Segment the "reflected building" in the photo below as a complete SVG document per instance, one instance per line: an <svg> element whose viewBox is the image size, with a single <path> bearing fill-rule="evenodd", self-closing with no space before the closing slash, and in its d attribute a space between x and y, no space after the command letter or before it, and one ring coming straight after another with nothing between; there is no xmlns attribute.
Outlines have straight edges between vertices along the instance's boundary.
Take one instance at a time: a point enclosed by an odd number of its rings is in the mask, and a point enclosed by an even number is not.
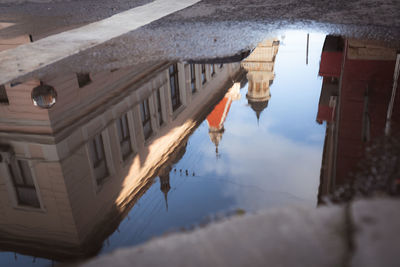
<svg viewBox="0 0 400 267"><path fill-rule="evenodd" d="M166 211L168 211L168 194L171 188L170 181L170 173L172 169L172 166L179 162L182 158L186 152L186 149L188 141L189 135L187 135L184 139L180 141L179 145L175 148L173 152L168 155L168 158L158 172L158 174L160 185L160 191L163 193L166 207ZM186 175L188 175L187 171L186 170Z"/></svg>
<svg viewBox="0 0 400 267"><path fill-rule="evenodd" d="M352 181L351 173L357 171L359 161L366 156L366 149L374 139L384 136L388 107L391 100L399 102L399 94L392 96L393 84L393 77L396 61L396 50L378 42L353 39L347 39L337 36L327 36L322 51L319 74L323 79L317 117L317 123L326 122L326 131L321 170L321 174L318 201L321 202L323 197L335 191L338 187ZM393 110L392 119L392 131L399 131L398 125L400 112L396 103Z"/></svg>
<svg viewBox="0 0 400 267"><path fill-rule="evenodd" d="M76 27L80 25L70 26L64 25L64 26L53 24L54 25L43 24L39 27L31 28L31 27L23 28L20 23L12 22L8 22L2 21L0 24L0 31L2 31L3 36L8 36L4 38L0 38L0 52L5 50L12 49L18 46L28 43L37 41L44 38L58 33L76 28ZM29 28L30 32L26 32L24 31Z"/></svg>
<svg viewBox="0 0 400 267"><path fill-rule="evenodd" d="M103 242L116 228L135 202L152 185L152 179L177 150L181 151L182 143L196 125L204 108L215 103L215 99L240 72L240 63L225 64L219 69L210 65L162 62L158 64L144 65L139 68L129 67L92 73L65 73L56 76L50 75L20 83L0 84L0 212L1 250L60 260L86 257L98 252ZM57 102L50 108L42 108L33 104L32 89L44 85L54 88ZM161 190L166 200L170 188L169 169L160 173ZM43 103L53 101L44 96Z"/></svg>
<svg viewBox="0 0 400 267"><path fill-rule="evenodd" d="M32 40L32 36L30 35L21 35L10 38L0 38L0 52L3 51L14 48L20 45L31 42ZM12 28L12 27L16 25L14 23L6 22L0 22L0 30L4 30Z"/></svg>
<svg viewBox="0 0 400 267"><path fill-rule="evenodd" d="M258 45L246 59L242 61L241 65L247 71L248 91L246 97L250 106L256 114L258 121L263 110L268 106L268 102L271 98L270 87L273 82L275 76L274 69L275 58L279 47L279 41L276 39L272 39L268 40L265 40Z"/></svg>
<svg viewBox="0 0 400 267"><path fill-rule="evenodd" d="M209 131L209 135L210 139L214 144L216 148L215 149L216 155L218 159L219 153L218 147L223 135L224 131L225 131L224 124L225 121L229 112L230 107L233 101L239 100L241 98L240 91L240 82L237 82L230 88L223 98L214 108L211 113L207 116L207 120Z"/></svg>
<svg viewBox="0 0 400 267"><path fill-rule="evenodd" d="M168 194L171 188L170 183L170 170L167 170L163 173L159 173L160 187L161 192L164 194L165 201L166 207L167 212L168 210Z"/></svg>

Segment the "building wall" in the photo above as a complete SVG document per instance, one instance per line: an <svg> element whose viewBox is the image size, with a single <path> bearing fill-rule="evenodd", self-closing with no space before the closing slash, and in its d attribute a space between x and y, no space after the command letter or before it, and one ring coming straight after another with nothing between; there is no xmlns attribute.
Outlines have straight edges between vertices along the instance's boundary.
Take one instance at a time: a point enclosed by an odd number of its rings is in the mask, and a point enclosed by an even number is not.
<svg viewBox="0 0 400 267"><path fill-rule="evenodd" d="M139 75L144 82L137 82L137 77L132 70L122 70L108 73L108 78L104 73L91 76L93 82L82 89L74 82L75 74L58 78L47 77L44 81L58 89L58 103L49 112L48 121L54 134L48 135L53 137L56 144L47 144L41 140L34 142L20 140L11 134L3 132L0 136L0 145L11 145L17 159L28 159L34 174L41 205L40 209L18 207L12 202L13 194L12 184L7 179L7 168L4 162L0 163L2 175L0 181L1 199L0 214L6 214L0 219L1 231L9 231L10 240L30 236L38 241L54 241L78 245L88 241L97 230L96 225L107 222L111 209L123 213L137 192L147 183L150 176L168 157L196 124L199 115L208 103L213 102L215 97L220 94L238 73L240 69L240 63L215 66L215 75L211 75L210 65L206 66L207 83L201 84L201 65L195 65L197 90L193 95L190 86L190 70L188 64L178 63L178 77L182 106L173 112L172 107L168 68L170 64L161 64L153 68L155 72L146 71L146 75ZM100 133L103 138L109 175L101 185L97 184L93 173L92 162L89 152L89 144L94 136ZM132 144L133 154L125 160L122 159L117 133L116 120L127 112ZM145 99L149 99L153 135L145 141L140 115L139 105ZM163 125L159 126L157 119L156 90L161 90ZM73 122L65 122L69 116L77 116L81 117Z"/></svg>
<svg viewBox="0 0 400 267"><path fill-rule="evenodd" d="M4 39L6 38L0 38L0 52L3 51L14 48L20 45L27 43L31 42L30 41L29 35L22 35L16 37L10 38ZM3 30L9 27L11 27L15 25L14 23L0 22L0 30Z"/></svg>
<svg viewBox="0 0 400 267"><path fill-rule="evenodd" d="M37 108L39 107L34 106L31 97L31 90L38 85L40 81L32 80L31 81L13 86L10 84L4 84L9 103L8 104L0 103L0 131L5 132L26 132L42 134L45 133L51 133L51 129L49 119L49 114L47 110Z"/></svg>
<svg viewBox="0 0 400 267"><path fill-rule="evenodd" d="M202 86L198 83L198 90L193 96L188 88L190 84L188 66L178 63L181 98L183 105L173 113L170 97L170 89L168 79L168 69L162 71L119 103L109 109L100 117L94 119L76 131L80 133L73 136L80 136L83 146L78 151L77 155L69 156L67 160L62 163L68 190L71 197L71 204L82 241L89 235L95 225L99 222L99 218L104 218L111 208L117 206L122 212L129 201L140 188L145 185L150 175L167 157L195 124L197 114L204 108L204 104L211 101L224 87L229 80L239 69L239 64L225 65L222 69L218 69L215 76L208 75L207 83ZM90 169L90 160L87 141L92 136L101 131L109 144L109 167L111 174L101 186L96 185L94 176ZM115 120L127 112L132 119L130 129L134 136L133 149L136 153L125 161L123 161L118 140ZM149 139L145 140L140 119L139 103L145 98L149 98L153 134ZM159 88L162 93L164 124L159 127L157 122L156 101L156 92ZM74 143L79 139L74 137Z"/></svg>
<svg viewBox="0 0 400 267"><path fill-rule="evenodd" d="M40 237L44 242L49 241L57 241L67 244L78 244L78 237L75 224L72 215L66 188L61 164L53 158L56 153L54 146L40 145L29 143L14 141L7 143L12 146L15 154L15 158L23 160L28 160L31 172L34 180L37 193L40 203L40 208L36 208L18 205L14 188L7 165L4 161L0 163L0 215L0 229L2 237L1 243L7 243L14 239L23 239L31 242Z"/></svg>
<svg viewBox="0 0 400 267"><path fill-rule="evenodd" d="M322 52L320 71L324 77L324 87L327 81L332 81L332 77L340 77L338 82L339 92L339 105L334 101L334 110L333 120L327 119L327 127L321 171L321 183L319 195L319 200L325 195L333 192L339 186L351 181L351 172L356 172L359 168L358 164L365 155L367 147L372 144L374 139L384 136L385 132L386 117L393 86L393 78L396 56L396 50L387 47L383 44L369 41L351 39L344 41L344 52L338 52L336 60L330 62L324 55L325 51ZM395 104L393 112L392 127L395 132L399 130L400 111ZM335 70L330 72L322 73L321 69L330 69L333 65ZM324 92L329 96L336 98L336 93ZM400 102L400 95L396 94L395 102ZM316 119L322 124L323 115ZM338 62L343 62L339 69Z"/></svg>
<svg viewBox="0 0 400 267"><path fill-rule="evenodd" d="M356 171L357 164L364 154L366 147L376 138L384 135L387 110L392 90L393 80L393 73L395 64L395 60L376 60L350 59L346 56L342 80L340 113L337 159L336 183L341 184L346 180L350 171ZM369 130L365 129L364 115L365 95L368 85L368 106ZM395 109L394 119L398 118L398 109ZM399 95L397 93L396 102L400 101ZM363 138L364 135L370 135L368 139Z"/></svg>

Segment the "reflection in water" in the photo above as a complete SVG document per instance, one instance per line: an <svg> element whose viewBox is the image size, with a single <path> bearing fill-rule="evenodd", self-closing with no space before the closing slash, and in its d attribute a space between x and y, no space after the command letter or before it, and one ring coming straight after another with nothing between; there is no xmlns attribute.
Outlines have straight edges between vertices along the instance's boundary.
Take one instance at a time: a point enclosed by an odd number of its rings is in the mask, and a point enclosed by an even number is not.
<svg viewBox="0 0 400 267"><path fill-rule="evenodd" d="M376 170L380 168L377 161L374 166L363 166L363 172L367 168L375 169L375 173L365 174L356 181L351 173L357 171L360 160L371 155L366 154L366 149L378 138L384 136L388 123L388 108L391 101L397 102L400 98L395 92L394 77L396 58L396 50L376 41L367 41L331 36L327 36L323 48L319 73L323 78L323 82L318 110L317 120L319 123L326 122L326 133L321 172L321 181L319 193L319 203L325 196L336 191L335 200L348 200L356 194L370 192L374 186L381 190L388 191L384 187L390 188L390 184L394 183L397 178L389 175L382 170L379 171L380 181L372 177L377 175ZM397 134L399 125L399 111L396 105L391 109L391 132ZM353 183L353 187L342 187L348 185ZM383 182L383 186L378 184Z"/></svg>
<svg viewBox="0 0 400 267"><path fill-rule="evenodd" d="M88 73L65 73L57 76L49 75L20 83L0 85L0 214L0 248L6 252L0 254L0 262L8 266L32 260L22 254L62 261L83 258L111 251L117 248L141 243L169 231L189 228L239 210L249 212L287 204L314 206L346 180L347 174L363 155L364 148L376 137L383 134L394 65L393 51L372 43L310 33L308 65L304 64L307 32L288 32L285 38L265 40L241 63L219 64L194 64L165 62L143 65L140 69L131 67ZM54 88L56 101L48 110L33 106L32 89L44 86ZM323 127L313 121L318 104L317 123L326 122L325 139ZM398 111L394 108L392 130L396 130ZM37 265L47 265L46 259L37 259ZM48 104L51 99L43 96L40 101ZM268 114L261 115L268 105Z"/></svg>
<svg viewBox="0 0 400 267"><path fill-rule="evenodd" d="M274 77L274 65L275 59L279 46L279 40L265 40L258 45L250 55L249 57L242 61L241 66L247 71L248 89L246 96L248 103L255 112L258 120L259 120L262 111L266 108L271 97L270 90L270 85L272 84Z"/></svg>
<svg viewBox="0 0 400 267"><path fill-rule="evenodd" d="M232 101L239 100L241 96L240 95L240 83L235 83L228 91L220 102L216 105L212 111L207 117L207 121L209 129L209 135L211 140L214 144L216 148L215 148L217 159L218 157L218 146L222 138L222 136L225 130L224 127L224 123L226 119L229 112L230 106L231 108Z"/></svg>
<svg viewBox="0 0 400 267"><path fill-rule="evenodd" d="M159 169L160 187L168 211L168 193L171 189L169 174L171 167L185 152L185 139L207 108L241 73L239 63L225 64L218 68L210 64L160 63L155 65L144 66L140 69L126 68L98 73L67 73L57 76L47 76L17 84L6 84L1 87L2 104L1 106L0 138L1 208L0 228L2 235L0 245L2 249L30 255L59 260L82 258L97 253L106 237L112 233L134 204L154 182ZM35 95L39 85L54 88L57 92L57 103L42 109L33 105L31 98L34 92L34 101L46 104L48 98ZM201 77L205 77L207 82L201 83Z"/></svg>

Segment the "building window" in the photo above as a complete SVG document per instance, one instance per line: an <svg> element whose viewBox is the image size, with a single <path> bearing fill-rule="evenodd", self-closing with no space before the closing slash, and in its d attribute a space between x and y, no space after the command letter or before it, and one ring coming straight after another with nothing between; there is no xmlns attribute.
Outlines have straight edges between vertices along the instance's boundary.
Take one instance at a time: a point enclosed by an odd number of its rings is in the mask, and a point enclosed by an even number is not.
<svg viewBox="0 0 400 267"><path fill-rule="evenodd" d="M36 187L35 187L32 175L31 170L27 161L22 160L18 160L8 165L10 174L16 193L18 205L40 208L40 203L36 191Z"/></svg>
<svg viewBox="0 0 400 267"><path fill-rule="evenodd" d="M132 152L132 145L131 141L127 114L125 114L117 120L117 128L120 146L123 160L127 160L126 159Z"/></svg>
<svg viewBox="0 0 400 267"><path fill-rule="evenodd" d="M90 142L89 145L90 155L92 163L92 168L93 168L96 181L97 185L100 185L103 181L109 174L109 173L105 156L105 151L104 147L103 138L101 134L97 134Z"/></svg>
<svg viewBox="0 0 400 267"><path fill-rule="evenodd" d="M169 66L170 85L171 91L171 95L172 107L173 111L180 107L181 103L180 99L179 86L178 75L178 71L177 64L176 64Z"/></svg>
<svg viewBox="0 0 400 267"><path fill-rule="evenodd" d="M10 87L14 87L21 84L21 82L12 82L11 84L10 82Z"/></svg>
<svg viewBox="0 0 400 267"><path fill-rule="evenodd" d="M91 83L91 79L89 73L77 73L76 75L77 77L79 88L81 88Z"/></svg>
<svg viewBox="0 0 400 267"><path fill-rule="evenodd" d="M211 76L214 76L215 74L215 65L213 64L210 65L211 69Z"/></svg>
<svg viewBox="0 0 400 267"><path fill-rule="evenodd" d="M140 105L140 110L141 118L143 129L144 137L146 141L151 135L153 131L152 129L151 122L150 112L149 107L149 103L148 99L145 99Z"/></svg>
<svg viewBox="0 0 400 267"><path fill-rule="evenodd" d="M201 74L202 84L205 84L207 82L206 75L206 69L205 64L201 64Z"/></svg>
<svg viewBox="0 0 400 267"><path fill-rule="evenodd" d="M0 85L0 104L7 104L8 106L9 102L8 98L5 87L4 85Z"/></svg>
<svg viewBox="0 0 400 267"><path fill-rule="evenodd" d="M191 85L191 89L192 93L195 93L196 91L196 81L195 70L195 66L194 64L190 64L190 69Z"/></svg>
<svg viewBox="0 0 400 267"><path fill-rule="evenodd" d="M157 108L158 120L160 127L163 123L162 109L161 98L161 89L162 88L158 89L156 94L157 96Z"/></svg>

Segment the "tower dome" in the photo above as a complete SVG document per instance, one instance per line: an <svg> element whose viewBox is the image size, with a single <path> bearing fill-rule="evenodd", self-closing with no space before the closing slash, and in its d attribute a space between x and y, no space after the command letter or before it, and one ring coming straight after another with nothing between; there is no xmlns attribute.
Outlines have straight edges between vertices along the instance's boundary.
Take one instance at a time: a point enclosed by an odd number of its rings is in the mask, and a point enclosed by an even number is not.
<svg viewBox="0 0 400 267"><path fill-rule="evenodd" d="M246 59L242 61L241 66L247 71L248 89L246 96L249 106L255 111L257 119L259 119L262 111L266 108L271 97L270 90L270 85L272 85L275 76L274 73L274 64L279 45L279 41L275 39L273 40L266 40L260 43Z"/></svg>

